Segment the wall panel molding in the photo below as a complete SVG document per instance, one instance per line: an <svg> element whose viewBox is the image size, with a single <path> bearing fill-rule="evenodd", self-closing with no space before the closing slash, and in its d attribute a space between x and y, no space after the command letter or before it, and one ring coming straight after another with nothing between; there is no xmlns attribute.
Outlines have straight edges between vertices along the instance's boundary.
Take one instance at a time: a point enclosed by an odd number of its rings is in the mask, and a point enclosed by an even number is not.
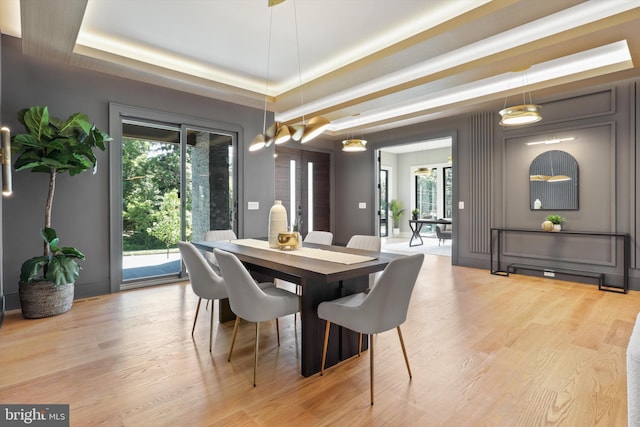
<svg viewBox="0 0 640 427"><path fill-rule="evenodd" d="M488 254L493 200L491 187L492 183L492 151L494 135L495 114L491 112L485 112L472 115L470 119L470 163L469 168L470 186L469 207L470 212L469 219L469 230L470 251L472 252Z"/></svg>

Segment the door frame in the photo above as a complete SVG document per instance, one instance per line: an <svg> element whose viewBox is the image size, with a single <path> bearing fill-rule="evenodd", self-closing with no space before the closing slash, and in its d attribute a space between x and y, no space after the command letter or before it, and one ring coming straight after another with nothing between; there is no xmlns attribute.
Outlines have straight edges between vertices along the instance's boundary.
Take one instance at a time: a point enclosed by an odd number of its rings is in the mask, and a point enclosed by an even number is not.
<svg viewBox="0 0 640 427"><path fill-rule="evenodd" d="M187 116L116 103L109 103L109 135L114 139L109 145L109 222L110 226L109 235L109 246L110 293L121 291L122 277L122 146L122 120L127 119L145 121L152 123L166 124L178 127L200 128L232 135L236 148L233 159L234 181L234 193L239 201L243 199L242 187L238 184L238 178L241 174L238 166L242 164L243 150L239 149L239 141L243 140L243 131L241 126L211 120ZM126 288L171 283L184 279L177 276L143 280L137 285L133 282ZM238 232L242 235L244 218L242 212L238 212ZM181 143L181 150L186 149L185 145ZM181 188L185 183L181 177Z"/></svg>

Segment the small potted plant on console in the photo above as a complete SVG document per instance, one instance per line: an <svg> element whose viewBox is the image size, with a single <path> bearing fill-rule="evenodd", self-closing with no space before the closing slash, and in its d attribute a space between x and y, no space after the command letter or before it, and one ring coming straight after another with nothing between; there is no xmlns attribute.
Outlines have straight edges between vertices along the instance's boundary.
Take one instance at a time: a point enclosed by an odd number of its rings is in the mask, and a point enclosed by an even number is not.
<svg viewBox="0 0 640 427"><path fill-rule="evenodd" d="M552 231L557 232L561 231L562 226L560 225L566 220L561 215L551 214L546 217L546 221L543 224L543 229L546 231Z"/></svg>

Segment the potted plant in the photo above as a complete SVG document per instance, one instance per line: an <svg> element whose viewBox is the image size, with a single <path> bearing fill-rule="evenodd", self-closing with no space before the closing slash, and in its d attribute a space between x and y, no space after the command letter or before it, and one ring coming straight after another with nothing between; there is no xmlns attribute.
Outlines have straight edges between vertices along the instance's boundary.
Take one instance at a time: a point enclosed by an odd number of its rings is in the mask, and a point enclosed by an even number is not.
<svg viewBox="0 0 640 427"><path fill-rule="evenodd" d="M545 222L543 222L543 229L546 231L552 231L556 232L561 231L561 225L566 219L561 216L556 214L547 215Z"/></svg>
<svg viewBox="0 0 640 427"><path fill-rule="evenodd" d="M393 226L393 236L399 236L399 222L401 218L405 211L401 206L400 202L394 199L389 202L389 209L391 213L392 222Z"/></svg>
<svg viewBox="0 0 640 427"><path fill-rule="evenodd" d="M413 209L412 212L412 218L413 220L417 220L419 216L420 211L417 209Z"/></svg>
<svg viewBox="0 0 640 427"><path fill-rule="evenodd" d="M47 107L36 106L19 111L18 119L24 126L27 133L14 135L12 141L18 153L14 166L16 171L29 170L36 173L45 173L49 175L48 191L44 215L44 225L40 233L44 241L43 255L30 258L22 264L19 291L23 317L28 318L42 318L64 313L70 309L73 301L74 287L80 268L76 262L77 259L84 259L84 255L78 250L70 247L60 247L58 237L51 225L51 215L57 175L66 172L73 176L90 169L96 172L97 160L94 154L94 149L106 150L104 143L112 139L106 134L100 131L91 123L85 114L75 113L64 121L50 115Z"/></svg>

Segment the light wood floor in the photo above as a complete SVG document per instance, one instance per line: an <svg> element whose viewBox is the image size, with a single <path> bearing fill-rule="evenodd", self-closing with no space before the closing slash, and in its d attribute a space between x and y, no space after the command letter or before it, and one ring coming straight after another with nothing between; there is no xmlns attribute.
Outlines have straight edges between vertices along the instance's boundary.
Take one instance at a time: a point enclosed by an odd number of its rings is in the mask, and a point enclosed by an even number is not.
<svg viewBox="0 0 640 427"><path fill-rule="evenodd" d="M253 325L242 323L231 364L226 359L233 324L214 324L214 352L208 353L208 312L200 314L194 341L189 334L197 299L187 284L167 285L77 301L70 312L50 319L22 320L19 310L8 312L0 334L0 403L69 403L72 426L272 426L276 425L337 426L381 425L395 426L626 426L626 347L640 304L640 292L624 295L597 291L595 286L513 275L508 278L490 275L486 270L451 267L449 257L427 256L402 329L414 377L409 381L395 330L376 336L376 403L372 408L369 401L369 357L355 357L319 376L304 378L299 375L300 339L292 316L280 320L282 345L277 347L274 323L266 324L262 329L257 388L252 388Z"/></svg>

